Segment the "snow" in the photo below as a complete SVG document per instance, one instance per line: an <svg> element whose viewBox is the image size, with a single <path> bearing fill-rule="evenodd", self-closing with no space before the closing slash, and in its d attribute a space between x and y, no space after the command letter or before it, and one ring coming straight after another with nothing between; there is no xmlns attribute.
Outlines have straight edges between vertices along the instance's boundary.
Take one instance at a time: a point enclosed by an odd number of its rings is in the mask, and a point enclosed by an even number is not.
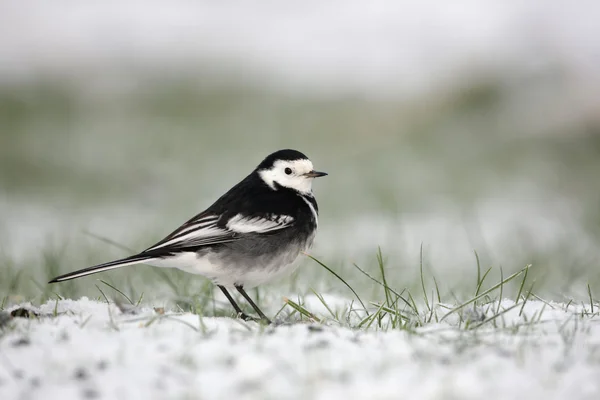
<svg viewBox="0 0 600 400"><path fill-rule="evenodd" d="M390 329L353 329L333 321L320 324L295 321L272 327L265 327L228 318L203 318L188 313L159 315L152 308L140 308L136 314L121 311L117 306L82 298L48 303L35 310L41 314L37 319L13 318L0 337L0 399L77 399L82 398L137 399L183 398L188 399L328 399L337 398L360 399L452 399L518 399L594 399L600 394L600 328L598 315L582 316L589 307L530 301L524 307L518 306L497 319L496 328L490 323L472 331L457 326L457 313L441 322L427 324L413 333ZM322 317L318 299L307 297L305 305ZM331 305L343 306L342 299L326 296ZM493 303L480 309L488 315L499 305ZM515 305L511 300L503 300L500 310ZM8 312L27 305L7 307Z"/></svg>

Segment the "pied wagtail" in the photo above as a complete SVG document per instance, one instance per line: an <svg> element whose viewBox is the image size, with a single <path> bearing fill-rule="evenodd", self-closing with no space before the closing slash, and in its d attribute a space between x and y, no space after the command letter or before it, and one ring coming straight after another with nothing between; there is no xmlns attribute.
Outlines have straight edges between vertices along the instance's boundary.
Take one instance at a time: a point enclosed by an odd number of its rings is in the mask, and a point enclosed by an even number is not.
<svg viewBox="0 0 600 400"><path fill-rule="evenodd" d="M221 197L211 206L185 223L158 243L144 251L126 258L86 268L54 278L49 283L65 281L104 271L141 263L162 267L174 267L190 273L202 275L212 280L220 289L234 308L238 316L246 320L254 319L244 314L228 291L232 287L238 290L259 315L262 321L270 323L268 319L247 294L244 288L251 288L291 272L295 269L292 265L299 253L311 247L318 225L318 206L312 191L313 178L328 175L314 170L312 162L302 153L294 150L287 149L278 151L266 157L255 170Z"/></svg>

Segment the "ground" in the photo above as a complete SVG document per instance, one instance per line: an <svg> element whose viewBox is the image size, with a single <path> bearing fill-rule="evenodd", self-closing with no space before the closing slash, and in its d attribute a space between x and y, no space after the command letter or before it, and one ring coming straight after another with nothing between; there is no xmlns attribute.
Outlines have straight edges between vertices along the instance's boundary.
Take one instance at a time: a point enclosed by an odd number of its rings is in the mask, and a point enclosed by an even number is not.
<svg viewBox="0 0 600 400"><path fill-rule="evenodd" d="M600 320L596 306L552 303L534 299L520 304L507 300L466 308L469 312L455 312L440 320L450 309L442 304L435 305L436 318L414 329L391 328L389 315L359 329L350 312L345 321L333 319L317 297L306 297L304 307L311 309L320 322L297 318L298 314L281 318L276 326L264 326L227 317L204 317L189 313L179 313L150 308L126 307L88 299L51 301L39 307L24 304L7 307L0 347L0 399L74 399L78 398L135 399L165 398L174 399L295 399L301 398L396 399L516 399L596 399L600 393ZM338 297L323 296L335 314L352 302ZM29 318L7 316L19 309L29 309ZM464 321L469 315L473 320L469 326Z"/></svg>

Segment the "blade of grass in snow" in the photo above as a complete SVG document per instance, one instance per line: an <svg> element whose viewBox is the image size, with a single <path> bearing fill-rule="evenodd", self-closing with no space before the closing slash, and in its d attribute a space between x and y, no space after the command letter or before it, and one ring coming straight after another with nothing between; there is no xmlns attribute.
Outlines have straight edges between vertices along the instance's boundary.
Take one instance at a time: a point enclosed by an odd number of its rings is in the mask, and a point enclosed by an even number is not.
<svg viewBox="0 0 600 400"><path fill-rule="evenodd" d="M332 274L337 278L345 285L349 288L356 297L366 311L367 310L364 304L354 289L342 278L335 272L320 261L314 257L306 253L303 254L305 254L311 259L316 262Z"/></svg>
<svg viewBox="0 0 600 400"><path fill-rule="evenodd" d="M321 320L305 308L299 304L287 298L284 298L284 302L292 308L301 314L308 318L320 323L322 321Z"/></svg>
<svg viewBox="0 0 600 400"><path fill-rule="evenodd" d="M536 324L540 322L543 314L546 308L546 304L544 304L538 314L537 318L535 322Z"/></svg>
<svg viewBox="0 0 600 400"><path fill-rule="evenodd" d="M587 289L589 297L590 304L590 308L592 315L594 312L594 306L592 293L591 288L588 282L587 287Z"/></svg>
<svg viewBox="0 0 600 400"><path fill-rule="evenodd" d="M94 238L107 244L114 246L127 252L134 253L136 252L134 250L111 239L97 234L95 234L86 230L83 231L84 234Z"/></svg>
<svg viewBox="0 0 600 400"><path fill-rule="evenodd" d="M523 290L525 282L527 278L528 272L528 268L525 272L523 279L519 288L519 290L516 297L515 302L518 302Z"/></svg>
<svg viewBox="0 0 600 400"><path fill-rule="evenodd" d="M186 326L190 328L195 331L199 331L200 330L188 322L177 318L177 315L172 315L164 314L162 315L157 315L149 317L145 316L126 319L121 321L122 323L145 322L144 325L145 328L149 327L159 320L166 319L177 322Z"/></svg>
<svg viewBox="0 0 600 400"><path fill-rule="evenodd" d="M53 311L53 315L55 318L58 314L58 303L60 299L60 298L58 295L57 298L55 302L55 305Z"/></svg>
<svg viewBox="0 0 600 400"><path fill-rule="evenodd" d="M475 258L476 256L477 270L477 280L476 287L478 287L480 286L481 278L481 269L480 260L478 254L476 250L474 250ZM477 296L477 293L476 294Z"/></svg>
<svg viewBox="0 0 600 400"><path fill-rule="evenodd" d="M284 302L283 306L276 312L273 318L274 319L276 319L283 310L287 307L287 303Z"/></svg>
<svg viewBox="0 0 600 400"><path fill-rule="evenodd" d="M531 265L527 265L526 267L515 273L511 275L507 278L478 295L456 307L451 310L440 319L441 322L450 315L483 297L497 289L506 283L511 281L518 276L524 273Z"/></svg>
<svg viewBox="0 0 600 400"><path fill-rule="evenodd" d="M544 304L552 309L555 309L555 307L547 301L544 299L533 293L531 293L531 296L536 299L544 303Z"/></svg>
<svg viewBox="0 0 600 400"><path fill-rule="evenodd" d="M119 289L103 280L100 280L100 282L111 288L119 293L128 300L128 302L132 305L134 305L134 302L125 294L120 290Z"/></svg>
<svg viewBox="0 0 600 400"><path fill-rule="evenodd" d="M399 315L398 316L406 321L410 321L410 318L400 313L398 309L391 308L385 306L385 303L379 304L375 302L371 302L372 305L379 308L381 307L383 311L384 311L389 314L395 315Z"/></svg>
<svg viewBox="0 0 600 400"><path fill-rule="evenodd" d="M379 319L382 309L385 305L385 303L382 303L380 307L377 309L375 313L371 315L369 319L370 319L368 325L367 323L366 329L369 329L372 324L375 320L375 319Z"/></svg>
<svg viewBox="0 0 600 400"><path fill-rule="evenodd" d="M336 321L338 320L337 316L335 314L328 305L324 299L322 295L318 294L314 289L310 289L313 293L319 300Z"/></svg>
<svg viewBox="0 0 600 400"><path fill-rule="evenodd" d="M473 326L470 326L469 329L476 329L490 322L495 320L499 317L520 306L522 305L519 303L515 303L515 304L505 309L500 312L495 313L494 315L477 324ZM499 305L498 304L498 309L499 311L501 301L498 301Z"/></svg>
<svg viewBox="0 0 600 400"><path fill-rule="evenodd" d="M434 275L433 278L435 286L438 302L439 303L441 303L441 297L438 284L436 279Z"/></svg>
<svg viewBox="0 0 600 400"><path fill-rule="evenodd" d="M107 305L107 310L109 317L109 323L110 327L114 329L116 331L120 331L120 329L119 327L114 320L111 309L110 305Z"/></svg>
<svg viewBox="0 0 600 400"><path fill-rule="evenodd" d="M423 270L423 243L421 243L420 250L420 275L421 285L423 292L425 303L428 310L432 310L429 304L427 293L425 286Z"/></svg>
<svg viewBox="0 0 600 400"><path fill-rule="evenodd" d="M409 298L412 303L412 305L411 307L414 312L414 315L417 317L419 325L422 325L423 323L420 317L420 313L417 306L415 301L413 297L410 292L411 291L407 291Z"/></svg>
<svg viewBox="0 0 600 400"><path fill-rule="evenodd" d="M380 271L382 277L382 281L384 286L384 292L388 306L392 305L391 304L391 299L385 274L385 268L383 260L382 252L381 251L381 247L378 247L377 258L377 260Z"/></svg>
<svg viewBox="0 0 600 400"><path fill-rule="evenodd" d="M93 315L90 315L79 325L79 329L83 329L91 319L92 319Z"/></svg>
<svg viewBox="0 0 600 400"><path fill-rule="evenodd" d="M478 283L476 290L475 296L478 296L484 281L492 269L491 266L484 274L480 281Z"/></svg>
<svg viewBox="0 0 600 400"><path fill-rule="evenodd" d="M573 299L569 299L569 300L565 307L565 312L569 312L568 311L569 306L573 303Z"/></svg>
<svg viewBox="0 0 600 400"><path fill-rule="evenodd" d="M379 285L385 287L406 303L406 305L412 308L413 307L411 303L406 300L402 295L406 290L407 289L403 289L402 292L398 293L397 291L374 278L367 272L362 269L355 263L353 263L353 266L370 279Z"/></svg>
<svg viewBox="0 0 600 400"><path fill-rule="evenodd" d="M104 298L108 306L110 303L107 297L103 291L102 291L98 285L95 285L95 286L100 292Z"/></svg>
<svg viewBox="0 0 600 400"><path fill-rule="evenodd" d="M525 305L528 301L533 292L532 291L535 284L535 279L532 283L522 304L522 306L519 313L519 316L522 316Z"/></svg>
<svg viewBox="0 0 600 400"><path fill-rule="evenodd" d="M501 302L503 297L503 290L504 286L502 283L504 279L503 274L503 270L501 266L500 267L500 273L501 283L499 297L498 304L497 308L496 313L499 313L500 309Z"/></svg>

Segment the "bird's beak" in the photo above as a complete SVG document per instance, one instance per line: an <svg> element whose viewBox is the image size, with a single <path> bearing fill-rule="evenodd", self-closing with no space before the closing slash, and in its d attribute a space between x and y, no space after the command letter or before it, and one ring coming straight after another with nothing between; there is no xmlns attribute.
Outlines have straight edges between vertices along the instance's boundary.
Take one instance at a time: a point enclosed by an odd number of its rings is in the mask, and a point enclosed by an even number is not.
<svg viewBox="0 0 600 400"><path fill-rule="evenodd" d="M320 177L328 175L327 173L313 170L309 172L304 174L305 177L316 178L316 177Z"/></svg>

